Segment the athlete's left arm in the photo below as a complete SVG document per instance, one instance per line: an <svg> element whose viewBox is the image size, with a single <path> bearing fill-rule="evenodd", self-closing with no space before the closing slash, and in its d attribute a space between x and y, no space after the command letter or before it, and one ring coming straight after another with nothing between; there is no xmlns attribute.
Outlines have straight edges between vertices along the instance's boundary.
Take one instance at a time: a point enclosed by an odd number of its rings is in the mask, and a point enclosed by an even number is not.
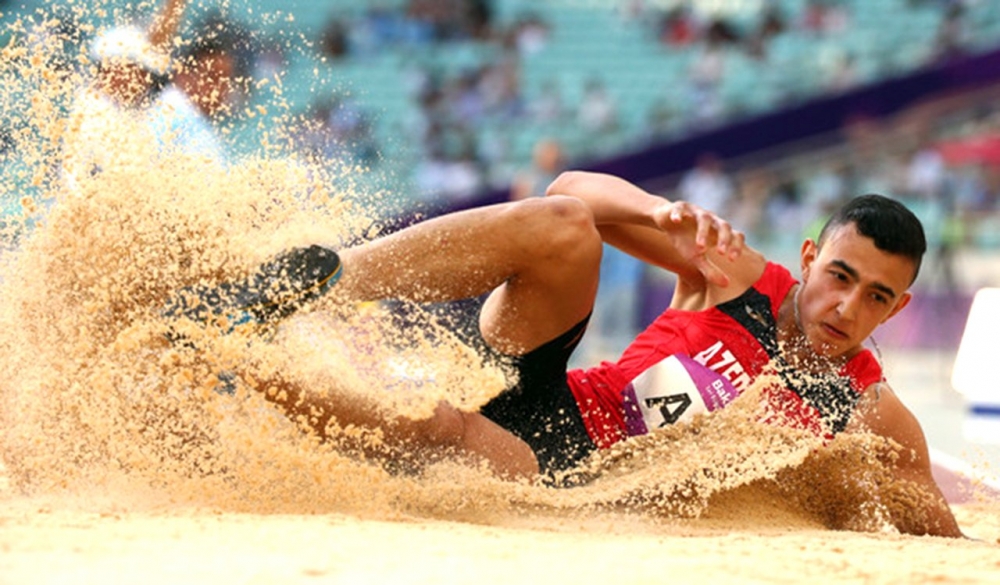
<svg viewBox="0 0 1000 585"><path fill-rule="evenodd" d="M728 287L734 274L755 263L748 260L759 255L743 254L746 248L743 234L715 214L683 201L674 201L652 194L621 178L609 174L580 171L566 171L549 184L546 196L569 196L583 201L593 214L594 221L604 241L645 262L675 273L692 288L703 288L709 285Z"/></svg>
<svg viewBox="0 0 1000 585"><path fill-rule="evenodd" d="M875 402L868 407L860 409L847 430L867 431L897 443L900 447L897 457L890 461L883 461L893 472L897 481L917 487L923 494L919 499L920 509L912 510L913 501L886 502L893 523L901 532L909 534L954 537L964 537L956 520L932 474L930 456L925 436L916 418L905 406L886 383L870 386L865 395Z"/></svg>

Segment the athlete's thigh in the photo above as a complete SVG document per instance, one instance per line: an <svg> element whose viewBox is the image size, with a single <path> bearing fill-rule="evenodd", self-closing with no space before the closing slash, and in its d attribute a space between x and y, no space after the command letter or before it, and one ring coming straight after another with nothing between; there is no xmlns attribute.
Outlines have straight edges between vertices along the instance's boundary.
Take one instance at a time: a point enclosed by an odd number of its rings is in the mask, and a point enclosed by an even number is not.
<svg viewBox="0 0 1000 585"><path fill-rule="evenodd" d="M518 275L500 286L489 295L480 314L480 329L485 340L496 350L511 355L523 354L561 335L588 316L593 309L600 272L600 242L593 250L583 250L570 256L559 266L535 273Z"/></svg>

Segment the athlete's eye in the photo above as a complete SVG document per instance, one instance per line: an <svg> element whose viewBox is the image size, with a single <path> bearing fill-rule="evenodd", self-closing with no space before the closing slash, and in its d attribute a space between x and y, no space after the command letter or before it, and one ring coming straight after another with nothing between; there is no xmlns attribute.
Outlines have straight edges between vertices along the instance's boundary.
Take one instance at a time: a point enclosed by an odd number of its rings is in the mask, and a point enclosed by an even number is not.
<svg viewBox="0 0 1000 585"><path fill-rule="evenodd" d="M872 298L877 302L881 304L886 304L890 301L888 297L880 293L872 293Z"/></svg>

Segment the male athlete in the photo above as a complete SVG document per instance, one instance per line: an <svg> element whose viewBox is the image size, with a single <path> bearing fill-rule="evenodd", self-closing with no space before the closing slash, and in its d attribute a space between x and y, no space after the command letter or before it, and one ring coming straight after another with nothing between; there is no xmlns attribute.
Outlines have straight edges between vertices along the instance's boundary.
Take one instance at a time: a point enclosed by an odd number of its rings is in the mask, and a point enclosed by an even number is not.
<svg viewBox="0 0 1000 585"><path fill-rule="evenodd" d="M919 515L891 519L903 533L962 536L932 476L926 443L918 422L885 384L879 362L861 345L873 330L905 307L926 246L920 222L904 207L882 196L856 198L831 219L817 242L807 240L801 248L801 285L787 271L746 247L725 221L693 206L656 197L623 180L604 174L567 172L552 182L545 198L474 209L439 217L337 254L319 246L291 251L245 281L224 284L213 290L190 290L172 300L166 314L203 320L208 311L238 320L243 310L261 321L279 317L324 292L346 302L394 298L420 302L440 302L489 294L479 316L480 331L489 351L508 360L519 374L513 386L472 414L442 403L427 420L385 419L367 404L323 402L278 379L284 408L292 417L305 414L321 436L329 420L382 430L384 437L414 450L445 449L486 460L501 475L519 477L570 469L595 450L664 424L723 407L762 373L775 371L783 383L767 392L768 419L830 436L846 429L866 429L903 446L894 469L897 477L919 486L935 501ZM618 362L567 372L567 360L585 331L597 288L602 242L607 242L651 264L677 273L678 283L670 307L628 347ZM823 379L806 385L795 378L802 371ZM864 395L871 408L856 408Z"/></svg>

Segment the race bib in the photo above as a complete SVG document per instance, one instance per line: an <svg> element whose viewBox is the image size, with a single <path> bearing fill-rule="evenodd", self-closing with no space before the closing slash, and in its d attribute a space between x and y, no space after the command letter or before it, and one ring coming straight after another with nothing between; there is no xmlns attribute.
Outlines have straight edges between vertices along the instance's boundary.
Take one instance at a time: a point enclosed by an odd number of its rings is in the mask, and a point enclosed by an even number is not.
<svg viewBox="0 0 1000 585"><path fill-rule="evenodd" d="M625 418L626 428L630 436L646 434L653 429L680 422L689 422L695 415L720 409L737 397L738 392L726 378L683 354L674 354L662 360L635 378L622 390L625 408Z"/></svg>

